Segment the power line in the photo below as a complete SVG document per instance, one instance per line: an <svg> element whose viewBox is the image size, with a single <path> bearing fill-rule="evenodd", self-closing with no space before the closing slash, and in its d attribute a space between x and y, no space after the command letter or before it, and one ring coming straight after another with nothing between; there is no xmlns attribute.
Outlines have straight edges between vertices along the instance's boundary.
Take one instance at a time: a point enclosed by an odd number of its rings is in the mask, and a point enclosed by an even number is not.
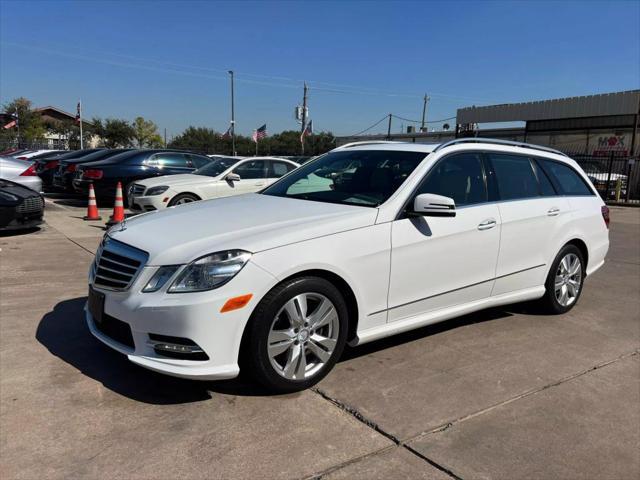
<svg viewBox="0 0 640 480"><path fill-rule="evenodd" d="M413 120L398 116L394 114L391 114L394 118L412 123L422 123L422 121L420 120ZM456 119L456 115L448 118L436 120L426 121L423 123L438 123L451 120Z"/></svg>
<svg viewBox="0 0 640 480"><path fill-rule="evenodd" d="M357 133L350 136L357 136L362 134L370 130L375 127L381 123L385 120L388 119L389 115L387 114L378 121L369 127L360 132Z"/></svg>
<svg viewBox="0 0 640 480"><path fill-rule="evenodd" d="M226 74L228 68L214 68L183 64L116 53L100 52L74 47L64 47L64 50L25 44L3 41L2 45L21 48L98 63L170 73L221 80L226 80L226 76L215 76L202 73L184 71L184 69L198 70L202 72L209 72L221 74ZM422 95L410 93L402 93L386 91L374 88L316 81L311 80L307 83L314 91L344 94L379 95L393 97L416 98L422 98ZM297 89L303 80L284 76L237 72L237 80L244 83ZM492 100L482 100L430 91L430 95L438 97L469 101L479 103L500 103ZM117 57L140 62L152 63L157 65L146 65L129 61L125 62L104 58L106 56ZM284 82L267 82L243 77L250 77L279 80ZM73 49L86 55L69 52ZM288 82L296 82L295 85Z"/></svg>

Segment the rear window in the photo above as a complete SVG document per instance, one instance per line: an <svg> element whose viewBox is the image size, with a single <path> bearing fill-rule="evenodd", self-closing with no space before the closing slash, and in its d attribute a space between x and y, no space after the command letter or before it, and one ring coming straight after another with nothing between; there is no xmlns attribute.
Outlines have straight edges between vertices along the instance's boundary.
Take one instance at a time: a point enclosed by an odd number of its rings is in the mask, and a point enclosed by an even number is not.
<svg viewBox="0 0 640 480"><path fill-rule="evenodd" d="M556 183L563 195L576 196L595 195L582 177L570 167L562 163L544 159L538 159L538 161L544 169Z"/></svg>
<svg viewBox="0 0 640 480"><path fill-rule="evenodd" d="M540 194L537 180L530 161L528 157L504 154L498 154L490 153L489 157L495 173L499 194L501 200L512 200L538 197Z"/></svg>

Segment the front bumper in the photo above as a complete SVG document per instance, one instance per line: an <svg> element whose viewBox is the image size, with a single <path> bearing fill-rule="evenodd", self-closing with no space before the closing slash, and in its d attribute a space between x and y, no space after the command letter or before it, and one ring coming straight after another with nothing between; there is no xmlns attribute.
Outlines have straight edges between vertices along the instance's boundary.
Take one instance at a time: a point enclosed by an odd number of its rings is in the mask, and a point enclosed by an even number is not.
<svg viewBox="0 0 640 480"><path fill-rule="evenodd" d="M166 208L170 199L173 195L167 191L160 195L146 196L135 196L131 195L128 199L128 206L130 210L135 211L144 211L142 212L160 210ZM163 201L166 197L167 201Z"/></svg>
<svg viewBox="0 0 640 480"><path fill-rule="evenodd" d="M99 291L105 294L104 314L127 324L131 329L133 347L128 346L103 333L97 326L89 310L85 306L85 317L91 333L102 342L127 356L130 361L143 367L172 376L202 380L216 380L234 378L239 374L238 357L243 332L251 313L261 298L276 282L275 278L249 261L235 278L220 288L205 292L170 294L165 291L172 281L171 279L160 292L145 293L141 291L158 267L145 267L128 291L112 291L95 287ZM172 358L157 353L150 338L150 334L184 338L192 340L207 354L209 360L187 360ZM229 298L249 293L253 294L251 301L244 308L224 313L219 312Z"/></svg>

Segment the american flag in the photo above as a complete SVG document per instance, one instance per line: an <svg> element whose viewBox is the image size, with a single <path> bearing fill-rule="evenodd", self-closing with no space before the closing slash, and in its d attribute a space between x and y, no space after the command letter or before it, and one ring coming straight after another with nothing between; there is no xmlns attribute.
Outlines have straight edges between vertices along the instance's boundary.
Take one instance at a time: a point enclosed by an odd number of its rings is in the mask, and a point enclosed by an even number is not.
<svg viewBox="0 0 640 480"><path fill-rule="evenodd" d="M11 114L11 117L15 120L13 120L2 127L5 129L9 129L14 127L18 125L18 112L16 108L16 112Z"/></svg>
<svg viewBox="0 0 640 480"><path fill-rule="evenodd" d="M229 127L225 133L220 138L227 139L231 138L231 134L232 126L229 126Z"/></svg>
<svg viewBox="0 0 640 480"><path fill-rule="evenodd" d="M267 137L267 127L265 123L264 125L255 130L252 136L253 141L257 143L260 139Z"/></svg>
<svg viewBox="0 0 640 480"><path fill-rule="evenodd" d="M78 124L80 124L81 118L81 104L79 101L77 104L77 112L75 118L75 122Z"/></svg>
<svg viewBox="0 0 640 480"><path fill-rule="evenodd" d="M305 128L301 134L300 139L301 143L304 142L305 137L313 134L313 125L312 120L307 123L307 124Z"/></svg>

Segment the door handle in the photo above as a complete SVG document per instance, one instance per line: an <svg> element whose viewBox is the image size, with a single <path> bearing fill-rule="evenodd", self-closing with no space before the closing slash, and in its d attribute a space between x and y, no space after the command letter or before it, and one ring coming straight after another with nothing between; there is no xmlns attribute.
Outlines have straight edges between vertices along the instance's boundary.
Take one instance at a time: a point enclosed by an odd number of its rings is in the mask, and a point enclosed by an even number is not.
<svg viewBox="0 0 640 480"><path fill-rule="evenodd" d="M479 224L477 228L479 229L477 230L488 230L494 228L497 224L496 220L494 219L487 219Z"/></svg>
<svg viewBox="0 0 640 480"><path fill-rule="evenodd" d="M550 216L555 216L559 215L560 211L560 209L556 207L552 207L547 211L547 215Z"/></svg>
<svg viewBox="0 0 640 480"><path fill-rule="evenodd" d="M260 183L256 183L253 185L258 186L262 186L266 183L262 182L258 182Z"/></svg>

